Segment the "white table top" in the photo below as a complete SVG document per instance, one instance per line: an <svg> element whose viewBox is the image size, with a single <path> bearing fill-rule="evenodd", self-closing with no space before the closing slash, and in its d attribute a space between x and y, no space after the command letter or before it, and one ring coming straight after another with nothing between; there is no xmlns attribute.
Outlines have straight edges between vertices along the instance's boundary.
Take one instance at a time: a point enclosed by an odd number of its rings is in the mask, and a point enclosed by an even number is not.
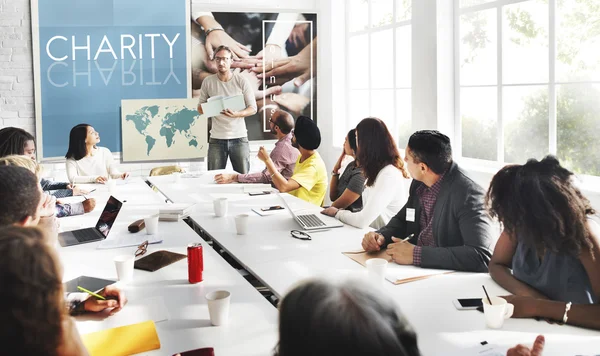
<svg viewBox="0 0 600 356"><path fill-rule="evenodd" d="M122 286L130 302L120 313L101 321L99 316L89 315L78 317L77 326L82 334L113 327L145 321L144 315L136 315L132 310L141 309L151 299L161 296L168 311L168 320L156 323L161 345L161 349L143 354L152 355L168 355L196 348L214 347L216 355L270 355L277 341L277 310L233 268L226 262L184 222L161 222L159 224L159 235L164 235L163 243L149 245L147 254L161 249L186 254L186 246L193 242L201 242L203 246L204 266L204 281L193 285L188 283L187 259L182 260L155 272L135 270L133 283ZM66 281L81 275L116 280L116 272L113 261L114 256L125 254L134 254L136 247L102 250L96 249L99 242L58 249L64 268L64 280ZM113 234L128 234L127 227L131 222L144 217L157 208L157 204L134 204L140 200L150 203L154 200L147 195L154 192L148 186L146 191L127 192L127 200L117 218L109 237ZM229 324L220 327L211 326L204 295L214 290L226 290L231 292L231 306ZM105 202L99 203L94 212L78 217L61 218L63 228L68 225L67 230L80 227L93 226ZM146 196L138 200L136 194Z"/></svg>
<svg viewBox="0 0 600 356"><path fill-rule="evenodd" d="M318 233L311 233L313 241L302 241L290 237L289 230L299 227L287 212L261 217L250 210L279 204L277 197L273 195L250 197L237 184L217 185L197 178L183 179L178 185L163 177L153 177L149 180L166 196L175 202L207 202L197 206L196 210L190 217L218 243L277 295L283 295L298 282L311 277L324 277L332 279L364 278L366 269L340 253L359 249L362 237L366 231L347 226ZM546 335L546 349L544 355L562 355L589 354L600 350L600 332L568 326L551 325L545 322L528 319L508 319L501 330L488 329L485 325L483 314L477 311L457 311L453 305L452 299L482 297L481 285L485 284L490 295L505 295L510 294L494 282L488 274L464 273L455 273L400 285L396 285L386 282L383 288L398 304L419 335L419 346L423 355L477 355L481 349L480 342L485 341L504 350L519 343L531 344L538 334ZM228 215L221 218L214 217L211 200L222 195L229 198ZM248 235L236 235L233 217L240 213L248 213L250 217ZM295 205L300 206L304 203L299 201Z"/></svg>

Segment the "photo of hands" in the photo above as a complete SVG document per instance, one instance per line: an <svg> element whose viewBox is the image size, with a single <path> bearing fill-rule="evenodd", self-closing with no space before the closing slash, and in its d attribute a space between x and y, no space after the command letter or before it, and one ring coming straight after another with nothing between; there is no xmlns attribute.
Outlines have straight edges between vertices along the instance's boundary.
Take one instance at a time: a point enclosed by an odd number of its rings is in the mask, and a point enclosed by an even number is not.
<svg viewBox="0 0 600 356"><path fill-rule="evenodd" d="M317 73L317 15L313 13L299 13L213 12L207 11L205 4L191 0L191 69L192 97L199 97L203 79L218 72L217 63L214 58L214 50L221 45L229 47L232 53L231 71L242 76L250 83L255 96L257 105L257 113L245 118L249 141L274 139L269 123L273 110L282 109L291 113L294 119L303 114L316 121Z"/></svg>

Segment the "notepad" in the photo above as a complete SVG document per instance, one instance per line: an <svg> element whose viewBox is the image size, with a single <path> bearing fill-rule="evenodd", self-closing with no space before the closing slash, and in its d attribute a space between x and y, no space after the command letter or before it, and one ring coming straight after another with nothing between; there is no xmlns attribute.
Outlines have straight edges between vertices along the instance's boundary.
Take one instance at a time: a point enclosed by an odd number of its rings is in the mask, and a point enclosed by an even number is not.
<svg viewBox="0 0 600 356"><path fill-rule="evenodd" d="M240 94L241 95L227 96L216 96L210 97L206 103L201 104L202 109L203 113L206 117L211 117L221 115L221 112L226 109L229 109L233 111L238 111L243 110L247 107L245 101L244 96Z"/></svg>
<svg viewBox="0 0 600 356"><path fill-rule="evenodd" d="M91 356L125 356L158 349L161 347L154 321L147 321L140 323L114 328L84 335L82 335L82 341Z"/></svg>
<svg viewBox="0 0 600 356"><path fill-rule="evenodd" d="M408 265L399 265L391 261L391 256L387 255L385 250L368 253L363 250L358 250L360 251L342 252L343 254L363 266L366 266L366 261L372 258L379 258L386 259L389 263L386 272L386 279L395 285L407 283L441 275L456 272L451 270L429 269Z"/></svg>

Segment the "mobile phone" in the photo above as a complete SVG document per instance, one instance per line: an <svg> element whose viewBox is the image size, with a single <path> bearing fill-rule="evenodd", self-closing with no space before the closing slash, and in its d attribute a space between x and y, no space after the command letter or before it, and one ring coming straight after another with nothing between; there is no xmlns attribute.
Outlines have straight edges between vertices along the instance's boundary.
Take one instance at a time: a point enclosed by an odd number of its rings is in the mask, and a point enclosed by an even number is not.
<svg viewBox="0 0 600 356"><path fill-rule="evenodd" d="M474 310L481 306L482 307L483 306L481 298L470 298L466 299L457 299L453 300L453 303L457 310Z"/></svg>
<svg viewBox="0 0 600 356"><path fill-rule="evenodd" d="M261 207L261 211L265 211L280 210L285 209L281 206L270 206L272 207L262 208Z"/></svg>
<svg viewBox="0 0 600 356"><path fill-rule="evenodd" d="M263 191L261 192L248 192L249 196L254 196L267 195L271 193L270 191Z"/></svg>

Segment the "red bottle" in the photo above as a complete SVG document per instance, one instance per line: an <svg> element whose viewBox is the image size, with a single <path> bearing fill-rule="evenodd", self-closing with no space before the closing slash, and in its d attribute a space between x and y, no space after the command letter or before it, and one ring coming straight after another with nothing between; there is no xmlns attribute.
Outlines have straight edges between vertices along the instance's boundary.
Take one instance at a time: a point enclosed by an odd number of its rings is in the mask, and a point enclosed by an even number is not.
<svg viewBox="0 0 600 356"><path fill-rule="evenodd" d="M193 243L188 245L187 249L188 265L188 277L189 283L193 284L201 282L203 279L202 272L203 274L203 262L202 245L199 243Z"/></svg>

